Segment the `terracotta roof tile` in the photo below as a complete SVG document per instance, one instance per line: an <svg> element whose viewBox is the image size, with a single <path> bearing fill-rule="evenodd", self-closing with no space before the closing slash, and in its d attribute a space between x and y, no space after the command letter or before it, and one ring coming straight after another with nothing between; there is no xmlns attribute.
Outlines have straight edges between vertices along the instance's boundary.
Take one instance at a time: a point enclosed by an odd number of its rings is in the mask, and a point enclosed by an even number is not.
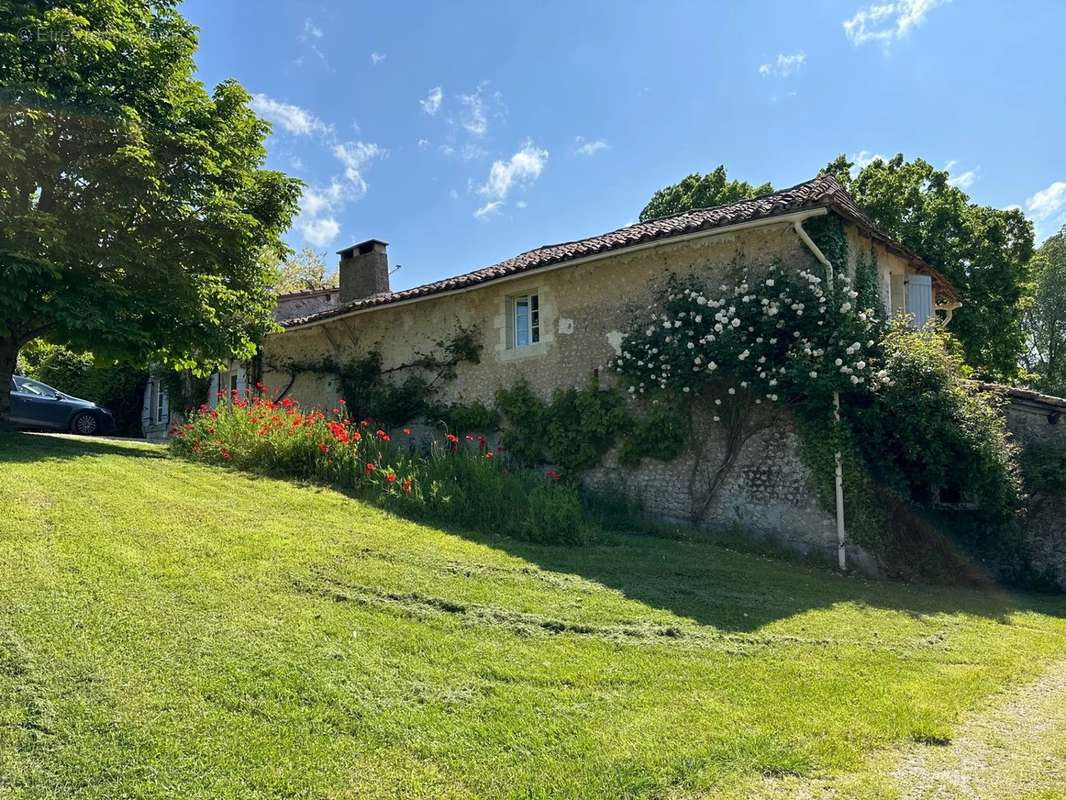
<svg viewBox="0 0 1066 800"><path fill-rule="evenodd" d="M299 326L355 311L433 295L464 288L560 263L657 240L664 240L683 235L820 207L830 208L864 228L888 247L914 263L918 269L930 273L948 294L955 294L950 284L934 269L878 228L861 210L836 179L828 175L823 175L798 185L754 198L711 208L693 210L628 226L611 232L575 241L539 247L488 267L464 274L404 290L382 294L354 301L305 317L286 320L283 324L287 327Z"/></svg>

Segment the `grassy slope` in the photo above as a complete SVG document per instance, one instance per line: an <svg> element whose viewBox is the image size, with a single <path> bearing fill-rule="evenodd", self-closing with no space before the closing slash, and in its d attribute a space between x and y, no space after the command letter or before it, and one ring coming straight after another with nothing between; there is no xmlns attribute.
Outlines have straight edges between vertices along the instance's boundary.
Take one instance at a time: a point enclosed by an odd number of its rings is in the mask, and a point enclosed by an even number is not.
<svg viewBox="0 0 1066 800"><path fill-rule="evenodd" d="M176 462L144 447L7 434L0 446L0 797L645 797L699 795L706 790L742 793L745 783L765 775L837 773L862 768L864 756L877 748L950 735L958 714L1005 684L1026 679L1066 652L1066 604L1062 600L907 587L848 579L701 544L623 537L577 551L469 538L402 521L335 493Z"/></svg>

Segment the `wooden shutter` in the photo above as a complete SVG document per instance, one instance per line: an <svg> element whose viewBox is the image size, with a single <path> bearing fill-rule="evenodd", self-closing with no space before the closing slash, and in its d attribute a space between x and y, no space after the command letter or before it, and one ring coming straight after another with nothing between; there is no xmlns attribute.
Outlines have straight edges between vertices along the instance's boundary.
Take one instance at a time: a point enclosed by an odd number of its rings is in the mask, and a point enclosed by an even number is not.
<svg viewBox="0 0 1066 800"><path fill-rule="evenodd" d="M931 277L927 275L920 275L916 274L910 276L907 285L907 312L912 315L912 324L916 327L921 327L933 314Z"/></svg>

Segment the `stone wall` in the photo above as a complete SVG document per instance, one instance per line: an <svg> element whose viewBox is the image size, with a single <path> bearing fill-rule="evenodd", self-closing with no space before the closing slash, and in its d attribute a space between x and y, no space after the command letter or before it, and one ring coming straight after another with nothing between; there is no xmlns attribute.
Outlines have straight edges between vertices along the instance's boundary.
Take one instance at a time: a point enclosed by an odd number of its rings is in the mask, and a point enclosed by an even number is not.
<svg viewBox="0 0 1066 800"><path fill-rule="evenodd" d="M1062 453L1064 471L1066 468L1066 399L1043 395L1033 391L1008 387L988 387L1002 395L1007 402L1004 409L1008 426L1015 439L1023 448L1049 446ZM1059 495L1037 495L1030 498L1030 510L1026 520L1024 533L1030 558L1035 567L1060 589L1066 591L1066 497Z"/></svg>
<svg viewBox="0 0 1066 800"><path fill-rule="evenodd" d="M636 503L651 517L688 527L767 538L788 549L835 562L837 550L835 516L820 506L811 472L799 456L797 435L789 415L778 410L753 421L756 429L742 445L734 462L724 472L715 492L709 492L726 460L726 438L724 428L708 419L698 422L693 433L694 448L669 463L645 458L637 468L620 466L615 452L609 453L602 466L586 472L583 482L588 490L606 495L619 494ZM862 556L865 567L872 568L872 561Z"/></svg>
<svg viewBox="0 0 1066 800"><path fill-rule="evenodd" d="M617 352L633 317L646 311L669 274L694 275L710 285L730 282L745 265L754 271L774 263L788 269L822 269L788 224L776 224L678 242L666 242L581 263L539 269L523 276L411 303L380 307L267 337L263 347L263 381L271 387L291 386L288 394L307 406L334 408L340 396L336 380L327 375L299 371L294 378L285 364L333 359L341 363L375 350L382 355L385 370L409 362L416 353L428 353L460 327L476 329L482 348L480 364L460 363L455 380L443 385L442 402L479 401L492 404L497 390L524 378L538 394L547 398L556 388L608 382L606 364ZM836 558L836 536L833 516L819 507L807 468L799 460L792 425L784 418L746 443L736 463L700 524L708 528L732 528L770 537L793 550ZM694 503L720 462L721 432L711 427L697 435L706 439L709 454L693 479L693 456L667 464L647 460L636 470L621 469L613 455L587 478L588 485L602 491L620 492L640 502L649 513L674 522L689 524ZM507 349L506 298L536 291L540 300L541 342L521 349ZM890 261L896 258L865 237L857 237L850 225L845 228L853 244ZM871 560L859 560L872 571Z"/></svg>

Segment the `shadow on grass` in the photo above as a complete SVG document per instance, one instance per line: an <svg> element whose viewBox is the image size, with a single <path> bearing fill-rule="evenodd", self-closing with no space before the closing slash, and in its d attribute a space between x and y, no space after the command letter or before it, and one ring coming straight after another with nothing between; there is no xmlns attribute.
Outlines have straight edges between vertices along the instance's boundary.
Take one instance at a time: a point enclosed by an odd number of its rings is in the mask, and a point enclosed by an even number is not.
<svg viewBox="0 0 1066 800"><path fill-rule="evenodd" d="M607 533L599 544L574 548L536 545L501 537L491 537L436 524L439 528L505 551L548 571L575 574L617 591L628 598L723 631L750 633L778 620L790 618L812 610L845 604L897 611L918 618L940 614L967 614L1009 624L1012 613L1028 610L1066 618L1066 599L1055 595L1019 594L994 586L982 589L911 584L845 575L778 556L767 556L697 540L683 541L638 534Z"/></svg>
<svg viewBox="0 0 1066 800"><path fill-rule="evenodd" d="M111 441L101 437L87 438L62 435L5 431L0 431L0 465L7 463L27 463L47 461L62 461L92 457L117 455L132 458L155 459L165 458L166 454L162 448L146 446L140 447L134 443L118 439Z"/></svg>
<svg viewBox="0 0 1066 800"><path fill-rule="evenodd" d="M1018 594L997 586L981 589L918 585L848 576L778 557L757 554L704 541L671 539L632 533L606 533L598 543L581 547L541 545L465 529L436 520L407 516L411 520L508 553L549 572L574 575L599 584L630 599L726 632L751 633L770 623L843 603L897 611L917 618L939 614L967 614L1009 624L1012 613L1028 610L1066 618L1066 598L1060 595ZM33 462L116 455L134 459L166 459L165 450L96 439L81 439L21 434L0 434L0 462ZM243 472L243 476L253 479L270 477ZM346 493L351 498L367 502L367 498ZM319 491L331 488L307 483Z"/></svg>

